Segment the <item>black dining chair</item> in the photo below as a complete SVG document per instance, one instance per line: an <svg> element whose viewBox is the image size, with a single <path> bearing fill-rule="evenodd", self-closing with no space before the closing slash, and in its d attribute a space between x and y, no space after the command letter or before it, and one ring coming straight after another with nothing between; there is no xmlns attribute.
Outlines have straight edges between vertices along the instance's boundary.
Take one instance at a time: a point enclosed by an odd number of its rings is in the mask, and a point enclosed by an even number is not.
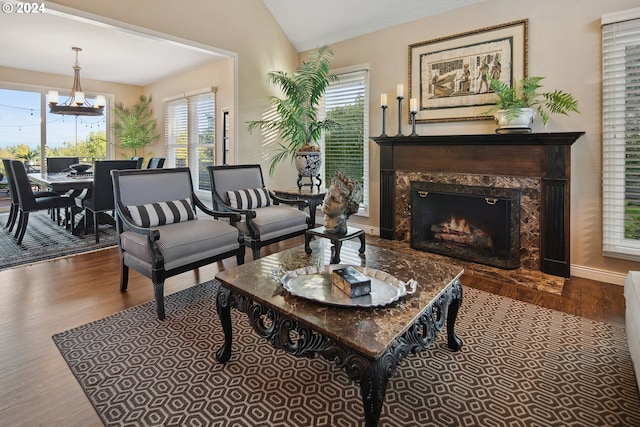
<svg viewBox="0 0 640 427"><path fill-rule="evenodd" d="M9 216L5 227L11 232L18 218L19 204L18 194L15 185L11 168L11 159L2 159L8 185L10 198L10 207ZM33 194L36 198L51 196L56 196L59 194L51 191L50 191L34 191Z"/></svg>
<svg viewBox="0 0 640 427"><path fill-rule="evenodd" d="M141 169L144 161L144 157L142 157L134 156L129 159L137 161L137 169Z"/></svg>
<svg viewBox="0 0 640 427"><path fill-rule="evenodd" d="M163 168L163 166L165 162L165 158L151 157L147 165L147 169L158 169Z"/></svg>
<svg viewBox="0 0 640 427"><path fill-rule="evenodd" d="M74 205L74 200L67 196L62 196L56 193L44 196L36 197L33 191L24 165L21 161L11 160L10 166L18 198L19 205L18 210L18 224L15 236L19 246L22 242L26 230L30 213L35 211L44 210L55 210L65 208L66 226L72 228L70 210Z"/></svg>
<svg viewBox="0 0 640 427"><path fill-rule="evenodd" d="M46 168L47 173L55 173L70 172L70 166L79 163L79 157L46 157Z"/></svg>
<svg viewBox="0 0 640 427"><path fill-rule="evenodd" d="M88 227L89 215L91 212L96 243L99 243L99 214L109 212L114 210L114 205L113 184L111 176L111 170L139 169L138 160L105 160L103 161L96 161L93 170L93 186L90 192L81 202L84 209L84 229L86 234Z"/></svg>

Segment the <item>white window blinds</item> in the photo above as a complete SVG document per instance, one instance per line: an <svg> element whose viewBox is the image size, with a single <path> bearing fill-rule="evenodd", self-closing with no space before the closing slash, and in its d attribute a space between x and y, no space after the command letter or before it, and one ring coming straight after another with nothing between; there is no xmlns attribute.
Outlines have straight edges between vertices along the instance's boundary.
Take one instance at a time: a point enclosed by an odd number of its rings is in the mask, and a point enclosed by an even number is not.
<svg viewBox="0 0 640 427"><path fill-rule="evenodd" d="M364 214L368 213L369 185L369 152L368 147L369 135L368 128L369 120L368 77L368 70L359 70L342 73L336 72L340 81L332 84L326 89L324 102L326 118L334 120L341 124L340 128L326 133L324 140L324 176L327 187L336 170L342 170L345 174L359 182L363 189L363 199L360 206L360 213Z"/></svg>
<svg viewBox="0 0 640 427"><path fill-rule="evenodd" d="M603 123L603 254L609 256L640 261L640 8L631 10L602 17L602 44L603 78L602 89Z"/></svg>

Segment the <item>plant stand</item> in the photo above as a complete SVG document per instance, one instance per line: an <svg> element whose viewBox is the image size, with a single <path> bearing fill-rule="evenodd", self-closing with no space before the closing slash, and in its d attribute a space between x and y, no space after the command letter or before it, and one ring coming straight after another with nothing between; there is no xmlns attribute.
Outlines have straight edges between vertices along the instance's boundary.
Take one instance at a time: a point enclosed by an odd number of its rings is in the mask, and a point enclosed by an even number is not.
<svg viewBox="0 0 640 427"><path fill-rule="evenodd" d="M322 185L322 180L320 176L321 175L311 176L304 176L300 174L298 176L297 182L297 186L300 192L304 186L309 186L311 191L313 191L314 184L317 188L319 192ZM304 177L309 178L310 182L308 183L303 183L302 180ZM317 182L315 185L314 182L314 178Z"/></svg>

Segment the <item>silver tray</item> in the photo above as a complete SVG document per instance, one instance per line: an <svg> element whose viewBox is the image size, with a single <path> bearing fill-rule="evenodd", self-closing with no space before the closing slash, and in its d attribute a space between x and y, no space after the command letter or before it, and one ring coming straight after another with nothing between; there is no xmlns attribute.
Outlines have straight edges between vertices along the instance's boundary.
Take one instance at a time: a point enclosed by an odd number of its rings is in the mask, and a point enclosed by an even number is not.
<svg viewBox="0 0 640 427"><path fill-rule="evenodd" d="M371 268L358 266L351 266L371 279L371 294L363 296L352 298L344 293L332 284L331 271L346 267L346 265L327 265L325 266L310 266L286 272L280 279L285 289L293 295L330 305L346 307L376 307L383 306L393 303L403 296L415 293L417 285L416 281L412 279L406 283L385 272Z"/></svg>

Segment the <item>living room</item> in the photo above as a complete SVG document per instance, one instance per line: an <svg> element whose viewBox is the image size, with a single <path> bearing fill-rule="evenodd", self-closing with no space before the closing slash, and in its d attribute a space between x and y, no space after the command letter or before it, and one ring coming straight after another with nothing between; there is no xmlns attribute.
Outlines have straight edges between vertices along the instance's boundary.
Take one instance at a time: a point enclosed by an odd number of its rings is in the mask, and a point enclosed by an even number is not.
<svg viewBox="0 0 640 427"><path fill-rule="evenodd" d="M627 0L568 2L541 1L534 3L517 0L486 0L436 15L331 43L335 55L334 68L343 68L365 63L370 65L370 135L379 135L382 130L379 94L387 93L392 100L398 83L409 87L409 45L441 38L524 19L529 19L528 74L546 76L544 83L549 89L560 88L576 95L580 103L580 114L552 117L547 128L551 132L585 132L571 147L571 276L595 280L622 286L628 271L638 269L638 262L603 256L602 239L602 136L601 99L601 36L600 19L602 15L636 7L637 1ZM273 89L266 84L264 77L268 71L293 68L306 58L311 47L298 52L262 1L218 2L194 1L187 5L163 1L137 1L85 2L78 0L66 0L53 3L107 20L230 52L231 59L205 66L188 74L145 87L116 87L107 83L82 79L87 91L109 93L126 103L135 101L140 93L153 94L154 106L161 129L164 122L162 100L173 95L207 87L217 87L217 107L228 106L231 112L232 143L228 163L261 163L265 170L275 145L265 144L260 134L247 131L246 122L260 118ZM370 140L369 171L369 216L354 216L352 221L372 235L379 234L380 204L379 146ZM418 135L493 134L496 127L492 119L417 124ZM0 81L12 84L63 87L69 86L69 76L57 76L3 67L0 62ZM291 187L296 175L294 167L283 163L273 177L266 175L269 188ZM73 320L82 310L82 301L65 301L62 297L34 291L33 295L24 295L25 299L52 298L71 309L66 327L75 327ZM390 102L387 118L387 132L398 127L397 106ZM147 295L141 294L122 302L121 308L144 302ZM112 287L112 300L121 298L115 282L89 285ZM412 132L405 108L401 124L404 134ZM163 155L164 143L162 139L149 149L155 155ZM41 270L37 266L28 275L36 283L43 283L37 276ZM171 288L173 292L198 279L188 278ZM147 281L132 279L130 286L150 287ZM2 280L13 281L14 273L5 273ZM110 314L97 310L94 320ZM24 282L11 282L12 287L23 288ZM12 360L2 360L3 366L13 366ZM16 382L28 372L22 372L12 379ZM76 261L70 259L65 261L66 269ZM71 40L69 46L82 42ZM100 258L95 256L94 263L99 264ZM204 269L202 275L212 272Z"/></svg>

